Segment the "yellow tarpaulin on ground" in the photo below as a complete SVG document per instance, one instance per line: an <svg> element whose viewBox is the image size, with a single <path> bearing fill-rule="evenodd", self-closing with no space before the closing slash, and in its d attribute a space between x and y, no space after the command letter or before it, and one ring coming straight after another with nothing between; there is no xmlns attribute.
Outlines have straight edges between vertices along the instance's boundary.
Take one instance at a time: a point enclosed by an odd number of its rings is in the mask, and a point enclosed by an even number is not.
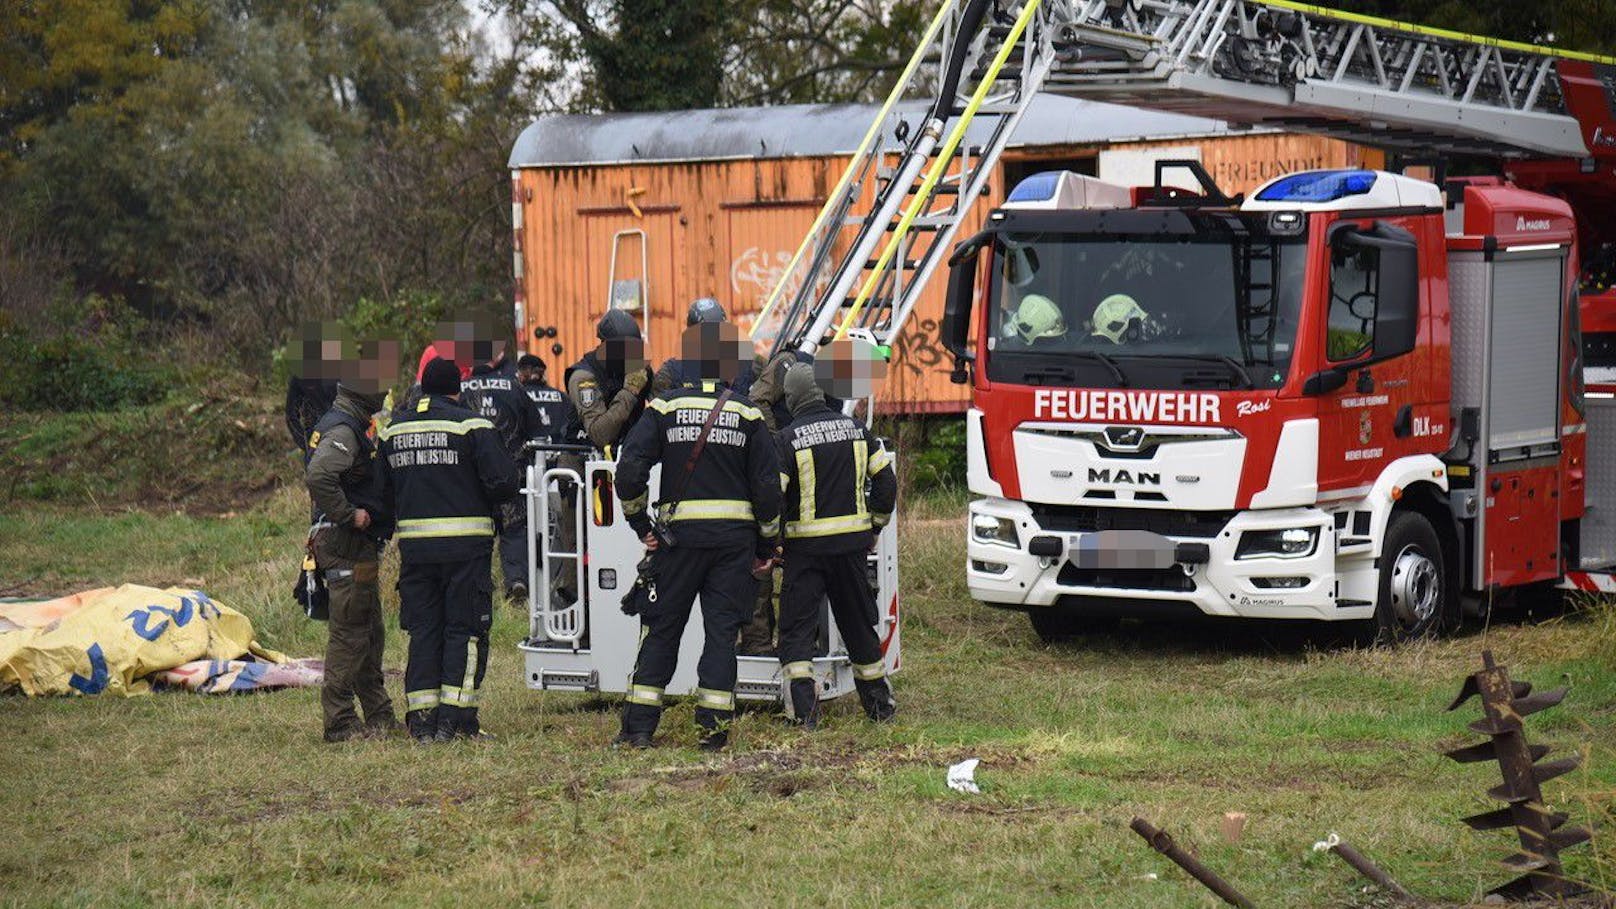
<svg viewBox="0 0 1616 909"><path fill-rule="evenodd" d="M249 618L198 591L178 588L160 589L137 585L127 585L104 588L54 600L28 603L0 603L0 692L19 690L29 695L141 694L151 690L145 677L196 660L232 660L246 656L274 663L286 662L285 655L258 646Z"/></svg>

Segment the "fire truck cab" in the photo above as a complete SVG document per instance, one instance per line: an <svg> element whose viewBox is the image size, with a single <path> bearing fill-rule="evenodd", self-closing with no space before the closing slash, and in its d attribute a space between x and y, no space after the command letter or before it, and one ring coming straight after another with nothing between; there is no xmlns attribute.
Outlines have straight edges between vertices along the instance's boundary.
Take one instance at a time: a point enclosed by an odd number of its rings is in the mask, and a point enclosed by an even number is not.
<svg viewBox="0 0 1616 909"><path fill-rule="evenodd" d="M1587 456L1616 449L1616 403L1583 387L1576 224L1566 202L1487 178L1436 185L1406 175L1370 170L1317 171L1278 177L1245 199L1224 197L1194 162L1161 162L1153 188L1120 187L1066 171L1028 177L953 256L944 334L960 379L974 385L968 424L968 584L974 596L989 605L1025 610L1046 639L1078 632L1098 618L1202 615L1372 622L1388 640L1422 636L1457 623L1463 605L1485 609L1488 591L1568 586L1616 563L1616 458ZM1202 189L1191 193L1163 186L1164 169L1190 167Z"/></svg>

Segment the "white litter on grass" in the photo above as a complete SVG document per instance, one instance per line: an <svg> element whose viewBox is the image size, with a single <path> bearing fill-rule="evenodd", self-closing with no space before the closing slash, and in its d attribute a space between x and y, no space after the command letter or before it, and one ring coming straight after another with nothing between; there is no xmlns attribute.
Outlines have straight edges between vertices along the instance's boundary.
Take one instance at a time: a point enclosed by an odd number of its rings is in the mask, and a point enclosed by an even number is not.
<svg viewBox="0 0 1616 909"><path fill-rule="evenodd" d="M974 780L974 773L981 760L976 758L971 758L951 766L947 770L946 782L949 788L955 791L970 794L980 794L980 790Z"/></svg>
<svg viewBox="0 0 1616 909"><path fill-rule="evenodd" d="M1338 834L1331 832L1325 840L1315 842L1312 847L1313 852L1324 852L1332 850L1342 842Z"/></svg>

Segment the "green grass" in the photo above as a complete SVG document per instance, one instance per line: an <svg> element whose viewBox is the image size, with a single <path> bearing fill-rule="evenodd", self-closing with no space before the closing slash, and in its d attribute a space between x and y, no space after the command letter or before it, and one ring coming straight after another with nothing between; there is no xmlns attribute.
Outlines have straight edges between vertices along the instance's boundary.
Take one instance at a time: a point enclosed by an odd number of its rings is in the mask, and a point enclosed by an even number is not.
<svg viewBox="0 0 1616 909"><path fill-rule="evenodd" d="M749 710L738 720L733 751L713 760L695 752L689 705L675 707L664 722L663 748L635 755L604 748L616 725L615 706L590 697L526 691L515 646L526 622L508 609L498 614L484 721L502 736L489 746L414 748L401 741L322 745L315 691L218 698L183 695L0 702L0 808L12 833L0 855L0 903L24 905L505 905L1216 906L1215 900L1126 829L1136 813L1166 828L1263 907L1386 906L1343 864L1308 847L1334 830L1422 895L1460 905L1510 876L1492 861L1513 850L1507 833L1471 833L1457 818L1493 807L1481 793L1497 782L1495 767L1451 764L1438 751L1476 738L1463 730L1477 708L1443 712L1484 645L1539 686L1572 685L1566 704L1529 720L1533 740L1588 754L1583 770L1545 785L1550 799L1582 821L1616 822L1616 617L1609 606L1534 627L1506 625L1400 651L1325 649L1272 627L1127 628L1119 635L1052 647L1038 642L1023 617L969 603L959 568L964 541L944 502L928 501L904 527L906 671L898 678L899 721L876 729L846 699L831 706L827 727L811 737L783 727L770 710ZM0 562L41 589L192 580L253 617L264 643L300 656L320 653L322 628L302 621L287 595L300 536L299 494L290 488L231 518L12 508L0 517ZM1569 854L1570 870L1616 891L1616 850L1608 835ZM948 792L943 768L971 755L982 758L979 797ZM1250 816L1244 838L1229 844L1217 832L1227 810ZM387 666L402 668L402 637L390 628Z"/></svg>
<svg viewBox="0 0 1616 909"><path fill-rule="evenodd" d="M227 512L267 495L278 483L296 479L297 465L278 402L251 394L253 384L242 378L216 380L207 386L178 388L161 403L104 412L0 412L0 454L6 466L0 477L0 493L7 502L28 500L59 503L82 512L102 512L133 504L149 509L213 513Z"/></svg>

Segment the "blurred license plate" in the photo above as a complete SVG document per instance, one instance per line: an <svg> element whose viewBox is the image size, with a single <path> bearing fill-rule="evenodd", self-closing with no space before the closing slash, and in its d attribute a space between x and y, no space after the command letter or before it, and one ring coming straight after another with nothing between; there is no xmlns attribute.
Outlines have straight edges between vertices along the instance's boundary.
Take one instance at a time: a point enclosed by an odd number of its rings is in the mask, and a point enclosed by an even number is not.
<svg viewBox="0 0 1616 909"><path fill-rule="evenodd" d="M1137 530L1121 530L1074 535L1068 542L1068 560L1081 569L1163 569L1175 565L1175 543L1159 534Z"/></svg>

